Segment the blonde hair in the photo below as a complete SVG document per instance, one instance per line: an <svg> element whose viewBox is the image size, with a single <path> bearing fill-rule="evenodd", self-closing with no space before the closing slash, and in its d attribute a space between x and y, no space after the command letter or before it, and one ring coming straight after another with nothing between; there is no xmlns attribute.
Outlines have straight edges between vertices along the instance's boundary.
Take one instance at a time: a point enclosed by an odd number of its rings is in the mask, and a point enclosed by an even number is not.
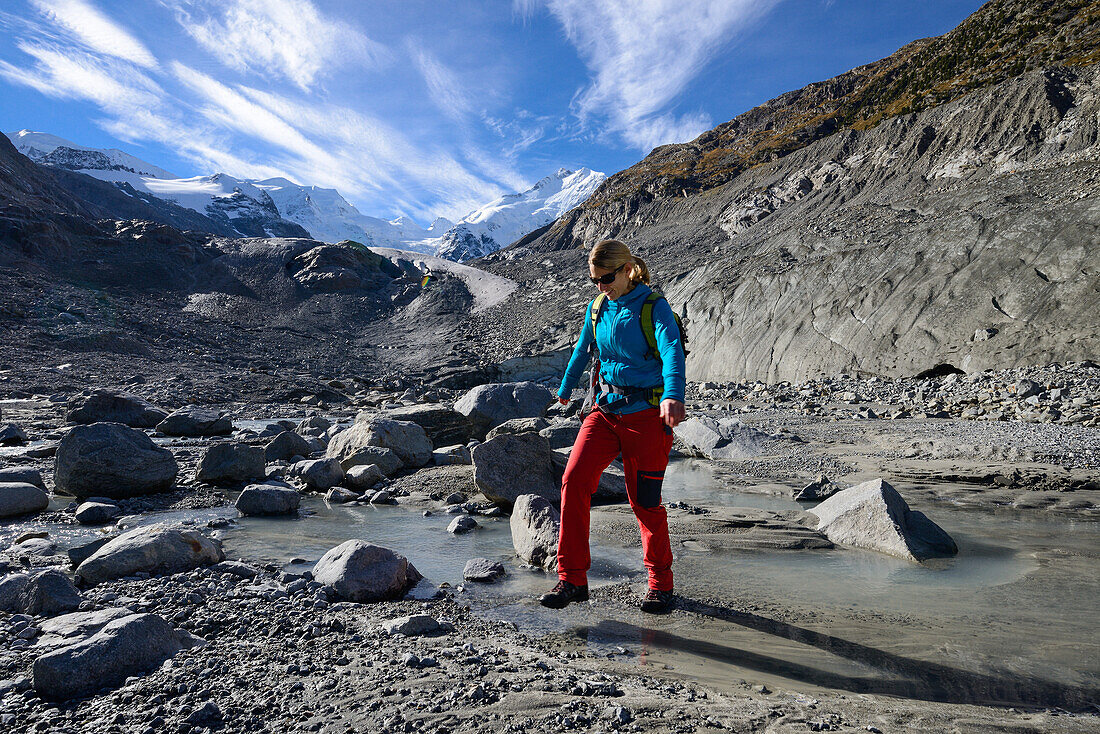
<svg viewBox="0 0 1100 734"><path fill-rule="evenodd" d="M618 240L606 239L597 243L591 250L588 257L588 263L592 266L606 270L613 271L625 265L629 265L628 277L632 283L650 283L650 273L644 260L632 254L626 244Z"/></svg>

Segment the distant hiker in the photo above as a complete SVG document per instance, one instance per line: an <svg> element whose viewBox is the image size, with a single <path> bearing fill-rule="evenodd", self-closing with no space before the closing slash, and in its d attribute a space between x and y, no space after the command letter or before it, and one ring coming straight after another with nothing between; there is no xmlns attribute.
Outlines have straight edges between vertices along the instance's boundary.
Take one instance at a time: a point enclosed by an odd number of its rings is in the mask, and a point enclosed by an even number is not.
<svg viewBox="0 0 1100 734"><path fill-rule="evenodd" d="M650 276L645 261L632 255L624 242L603 239L588 254L590 278L601 292L589 305L581 332L558 392L559 403L566 404L592 354L596 359L592 377L598 388L591 411L584 418L563 477L561 492L561 522L558 551L559 583L539 600L545 607L562 608L571 602L588 600L587 572L590 566L589 527L591 498L606 467L622 452L629 503L639 522L649 589L641 604L642 611L657 613L667 611L673 599L672 561L666 511L661 502L661 489L673 438L672 429L684 419L685 360L679 325L668 302L649 288Z"/></svg>

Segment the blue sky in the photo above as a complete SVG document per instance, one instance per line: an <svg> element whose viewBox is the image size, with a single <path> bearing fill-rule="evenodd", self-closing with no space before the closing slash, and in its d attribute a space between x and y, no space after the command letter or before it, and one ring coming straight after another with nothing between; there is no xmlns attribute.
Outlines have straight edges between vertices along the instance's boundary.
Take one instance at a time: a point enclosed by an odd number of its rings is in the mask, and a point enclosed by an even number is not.
<svg viewBox="0 0 1100 734"><path fill-rule="evenodd" d="M93 147L118 147L184 177L222 171L241 178L286 177L299 183L336 188L365 214L389 218L405 213L426 224L437 214L453 219L504 193L520 190L560 167L588 167L611 174L636 162L657 144L684 141L777 95L888 55L912 39L945 33L982 5L976 0L512 0L473 2L453 0L5 0L0 13L0 125L5 132L29 127Z"/></svg>

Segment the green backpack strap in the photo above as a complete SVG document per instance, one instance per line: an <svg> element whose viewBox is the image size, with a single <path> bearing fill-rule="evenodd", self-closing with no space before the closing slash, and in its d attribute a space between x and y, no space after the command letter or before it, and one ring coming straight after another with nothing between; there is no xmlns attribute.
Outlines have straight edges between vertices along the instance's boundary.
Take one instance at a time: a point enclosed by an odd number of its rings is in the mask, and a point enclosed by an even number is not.
<svg viewBox="0 0 1100 734"><path fill-rule="evenodd" d="M596 339L596 329L597 323L606 305L607 299L606 294L600 293L594 300L590 308L589 318L593 341L593 347L598 357L598 345Z"/></svg>
<svg viewBox="0 0 1100 734"><path fill-rule="evenodd" d="M653 309L656 302L663 299L663 296L655 292L651 292L646 298L641 308L640 315L640 323L648 348L646 359L654 358L661 361L655 334L655 325L653 315Z"/></svg>

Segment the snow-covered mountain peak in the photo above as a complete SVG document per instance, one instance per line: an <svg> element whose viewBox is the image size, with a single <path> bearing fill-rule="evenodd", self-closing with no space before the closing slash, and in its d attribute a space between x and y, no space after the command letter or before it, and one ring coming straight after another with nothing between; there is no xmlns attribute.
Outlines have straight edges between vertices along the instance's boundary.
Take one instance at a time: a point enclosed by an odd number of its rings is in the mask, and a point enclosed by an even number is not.
<svg viewBox="0 0 1100 734"><path fill-rule="evenodd" d="M84 171L91 170L106 170L123 171L159 179L175 179L176 175L118 149L97 149L79 145L58 136L24 129L17 132L5 133L19 151L36 162L70 170Z"/></svg>
<svg viewBox="0 0 1100 734"><path fill-rule="evenodd" d="M472 212L462 219L441 238L439 252L442 256L460 261L483 256L515 241L532 231L548 224L587 199L606 178L604 174L585 168L574 170L562 167L551 176L542 178L526 191L503 196Z"/></svg>
<svg viewBox="0 0 1100 734"><path fill-rule="evenodd" d="M168 200L219 222L219 231L235 231L242 236L301 236L302 229L315 239L327 242L353 240L372 246L386 246L437 254L456 261L486 255L549 223L588 198L607 176L584 167L576 170L563 167L525 191L506 195L473 211L457 223L440 216L426 229L404 214L390 221L362 214L335 189L298 184L282 176L261 180L240 179L226 173L182 178L120 150L87 148L50 134L24 130L7 134L20 152L43 165L74 170L133 192Z"/></svg>

